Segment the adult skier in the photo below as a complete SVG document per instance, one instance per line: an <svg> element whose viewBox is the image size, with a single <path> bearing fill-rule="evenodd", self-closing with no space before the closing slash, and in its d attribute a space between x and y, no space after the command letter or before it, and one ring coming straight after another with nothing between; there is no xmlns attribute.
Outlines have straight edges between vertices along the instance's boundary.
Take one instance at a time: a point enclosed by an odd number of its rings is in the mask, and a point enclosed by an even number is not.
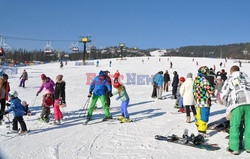
<svg viewBox="0 0 250 159"><path fill-rule="evenodd" d="M94 78L91 84L90 85L89 89L89 93L88 97L90 98L92 95L92 100L90 106L88 110L87 117L87 123L90 119L91 121L92 114L96 104L97 100L100 99L104 112L105 116L106 117L102 120L105 121L109 119L113 119L112 118L110 114L108 106L106 102L105 91L105 86L108 90L111 98L112 94L111 91L111 87L107 80L104 77L104 72L102 71L100 71L98 76Z"/></svg>

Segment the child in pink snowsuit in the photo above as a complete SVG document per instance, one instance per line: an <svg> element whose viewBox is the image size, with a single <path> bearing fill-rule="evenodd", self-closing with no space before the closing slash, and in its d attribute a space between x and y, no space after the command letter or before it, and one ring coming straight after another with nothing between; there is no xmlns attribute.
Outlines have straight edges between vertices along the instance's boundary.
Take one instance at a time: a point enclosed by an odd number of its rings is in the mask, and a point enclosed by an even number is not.
<svg viewBox="0 0 250 159"><path fill-rule="evenodd" d="M64 81L62 80L63 76L64 75L59 75L56 77L56 81L55 94L54 98L55 96L54 109L54 114L55 124L61 124L61 120L63 119L63 115L60 109L61 106L66 104L65 99L65 85L66 85Z"/></svg>

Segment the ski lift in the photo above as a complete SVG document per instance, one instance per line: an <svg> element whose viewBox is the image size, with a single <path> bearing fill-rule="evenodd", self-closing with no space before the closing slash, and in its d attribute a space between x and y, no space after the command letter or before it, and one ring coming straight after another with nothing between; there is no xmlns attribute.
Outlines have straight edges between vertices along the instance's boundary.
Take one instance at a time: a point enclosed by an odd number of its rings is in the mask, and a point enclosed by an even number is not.
<svg viewBox="0 0 250 159"><path fill-rule="evenodd" d="M7 44L5 42L4 36L3 38L1 35L0 40L0 56L5 56L5 50L7 49L11 49L11 47Z"/></svg>
<svg viewBox="0 0 250 159"><path fill-rule="evenodd" d="M51 41L47 42L46 41L46 45L44 51L44 52L46 56L53 56L52 49L53 49L51 45Z"/></svg>
<svg viewBox="0 0 250 159"><path fill-rule="evenodd" d="M72 42L71 46L71 50L75 53L79 52L78 43L74 44Z"/></svg>

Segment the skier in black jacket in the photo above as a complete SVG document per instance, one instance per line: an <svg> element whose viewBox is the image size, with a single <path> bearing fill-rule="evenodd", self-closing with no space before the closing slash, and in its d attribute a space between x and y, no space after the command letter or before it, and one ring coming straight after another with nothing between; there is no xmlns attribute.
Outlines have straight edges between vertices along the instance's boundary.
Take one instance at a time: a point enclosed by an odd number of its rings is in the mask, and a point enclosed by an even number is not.
<svg viewBox="0 0 250 159"><path fill-rule="evenodd" d="M170 80L170 76L168 72L168 71L167 69L164 75L164 86L163 91L169 92L168 91L168 83Z"/></svg>
<svg viewBox="0 0 250 159"><path fill-rule="evenodd" d="M177 72L175 70L173 73L174 75L172 85L173 89L172 87L172 97L173 99L177 99L176 92L177 94L177 89L179 81L179 77Z"/></svg>

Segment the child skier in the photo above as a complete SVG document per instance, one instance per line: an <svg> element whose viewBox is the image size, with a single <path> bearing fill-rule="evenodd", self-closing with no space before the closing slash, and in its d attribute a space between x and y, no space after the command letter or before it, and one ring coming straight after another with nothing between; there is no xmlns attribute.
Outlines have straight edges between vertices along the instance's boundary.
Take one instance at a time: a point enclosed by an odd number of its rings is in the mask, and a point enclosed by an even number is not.
<svg viewBox="0 0 250 159"><path fill-rule="evenodd" d="M29 109L28 105L26 101L22 101L22 106L24 111L24 115L29 115L30 116L31 115L31 111Z"/></svg>
<svg viewBox="0 0 250 159"><path fill-rule="evenodd" d="M61 120L63 119L63 115L60 109L60 106L64 104L65 104L65 81L62 80L63 76L64 75L57 75L56 79L57 83L56 81L55 93L54 110L54 117L55 121L54 124L61 124Z"/></svg>
<svg viewBox="0 0 250 159"><path fill-rule="evenodd" d="M50 107L51 106L53 105L53 100L51 92L48 90L46 90L44 96L43 94L42 108L43 106L42 110L40 121L44 122L49 123Z"/></svg>
<svg viewBox="0 0 250 159"><path fill-rule="evenodd" d="M129 99L130 100L125 88L125 86L120 84L116 84L118 85L113 86L118 90L112 94L114 95L118 94L119 96L115 99L117 100L121 99L122 103L121 104L120 111L121 109L121 116L118 117L118 121L119 119L122 123L131 122L131 119L129 119L129 115L127 109L129 103Z"/></svg>
<svg viewBox="0 0 250 159"><path fill-rule="evenodd" d="M183 97L180 93L180 89L182 85L185 81L185 78L184 77L180 77L178 86L177 90L177 94L176 105L180 104L179 105L179 109L178 112L186 113L184 112L186 112L185 108L183 104Z"/></svg>
<svg viewBox="0 0 250 159"><path fill-rule="evenodd" d="M24 113L23 108L21 104L21 100L18 97L18 93L15 91L10 91L8 94L8 95L10 98L10 107L6 112L5 110L4 115L10 113L12 110L13 112L14 117L13 122L13 126L12 131L13 133L17 133L19 132L18 127L18 121L21 126L21 129L20 134L24 134L27 133L27 128L25 123L23 119L23 117Z"/></svg>

